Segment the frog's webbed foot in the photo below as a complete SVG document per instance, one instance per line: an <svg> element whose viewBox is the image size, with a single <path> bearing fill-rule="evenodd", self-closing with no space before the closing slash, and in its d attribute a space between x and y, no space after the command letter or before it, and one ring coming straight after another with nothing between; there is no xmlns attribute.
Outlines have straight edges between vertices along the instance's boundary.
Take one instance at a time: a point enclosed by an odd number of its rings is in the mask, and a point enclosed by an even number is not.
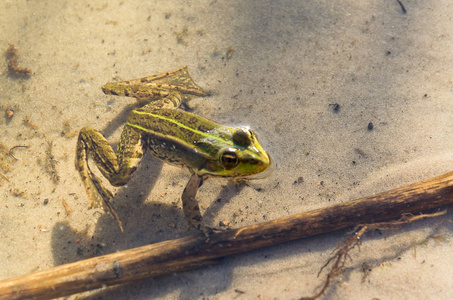
<svg viewBox="0 0 453 300"><path fill-rule="evenodd" d="M121 221L118 215L112 205L113 194L106 188L104 186L101 181L92 171L88 169L89 175L88 182L84 184L90 186L86 189L89 201L89 209L96 208L102 208L105 212L110 212L118 224L120 228L121 232L124 232L123 226Z"/></svg>
<svg viewBox="0 0 453 300"><path fill-rule="evenodd" d="M113 216L117 223L120 228L121 232L124 232L123 226L121 221L117 213L113 207L111 200L113 200L113 194L106 188L103 185L97 176L93 174L90 169L91 177L91 182L94 187L94 190L97 191L97 197L93 195L89 196L90 204L90 208L101 207L106 211L110 212L112 216ZM92 196L95 199L91 199Z"/></svg>
<svg viewBox="0 0 453 300"><path fill-rule="evenodd" d="M209 237L210 234L217 233L225 232L226 231L231 230L231 228L229 227L219 227L209 226L202 224L200 231L201 231L206 235L204 236Z"/></svg>

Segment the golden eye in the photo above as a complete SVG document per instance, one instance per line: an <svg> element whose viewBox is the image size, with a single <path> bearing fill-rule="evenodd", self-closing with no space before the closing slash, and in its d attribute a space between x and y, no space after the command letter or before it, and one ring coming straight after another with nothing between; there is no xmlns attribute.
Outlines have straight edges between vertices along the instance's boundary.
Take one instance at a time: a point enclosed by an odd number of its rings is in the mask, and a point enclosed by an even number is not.
<svg viewBox="0 0 453 300"><path fill-rule="evenodd" d="M251 133L248 129L244 128L238 128L233 134L233 142L238 145L244 147L248 147L251 143Z"/></svg>
<svg viewBox="0 0 453 300"><path fill-rule="evenodd" d="M238 159L237 150L233 148L228 148L222 153L219 159L223 167L224 168L228 170L233 168L237 166L239 161Z"/></svg>

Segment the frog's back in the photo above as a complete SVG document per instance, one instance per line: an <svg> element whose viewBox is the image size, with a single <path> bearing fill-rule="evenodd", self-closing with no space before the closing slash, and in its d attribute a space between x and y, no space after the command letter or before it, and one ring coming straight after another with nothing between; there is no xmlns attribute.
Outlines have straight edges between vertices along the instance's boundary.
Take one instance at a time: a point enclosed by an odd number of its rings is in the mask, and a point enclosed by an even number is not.
<svg viewBox="0 0 453 300"><path fill-rule="evenodd" d="M192 113L176 109L171 109L164 108L160 109L138 109L131 112L126 125L142 131L142 135L149 149L153 155L162 160L169 163L179 165L186 166L194 170L201 168L205 161L217 155L217 150L216 145L206 146L210 145L201 141L211 136L213 132L216 132L218 127L222 127L222 125Z"/></svg>

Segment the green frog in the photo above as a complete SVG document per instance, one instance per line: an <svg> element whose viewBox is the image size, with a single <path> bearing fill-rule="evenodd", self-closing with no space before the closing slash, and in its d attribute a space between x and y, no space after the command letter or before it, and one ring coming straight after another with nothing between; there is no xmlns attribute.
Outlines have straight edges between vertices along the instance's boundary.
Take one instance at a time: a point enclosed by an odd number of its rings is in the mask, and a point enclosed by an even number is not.
<svg viewBox="0 0 453 300"><path fill-rule="evenodd" d="M112 214L123 232L123 226L112 204L113 195L102 183L100 179L92 172L88 164L88 158L90 154L103 176L114 186L121 186L127 183L138 166L146 149L162 161L187 168L191 176L182 194L183 213L191 225L207 234L214 230L202 223L202 218L196 196L197 191L207 177L223 177L235 180L247 178L270 169L271 158L259 143L256 134L247 127L229 127L177 108L194 96L204 97L208 95L191 79L186 66L172 71L139 79L105 84L102 89L105 94L135 97L140 103L146 103L143 107L132 110L123 129L116 154L103 135L93 127L85 127L80 130L77 142L75 164L87 193L90 208L101 207Z"/></svg>

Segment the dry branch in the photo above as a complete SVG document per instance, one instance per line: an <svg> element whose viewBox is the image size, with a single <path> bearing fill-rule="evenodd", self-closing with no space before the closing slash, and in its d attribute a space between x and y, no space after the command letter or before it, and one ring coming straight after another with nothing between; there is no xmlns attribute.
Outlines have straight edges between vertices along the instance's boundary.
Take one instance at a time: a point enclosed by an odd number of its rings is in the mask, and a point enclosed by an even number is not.
<svg viewBox="0 0 453 300"><path fill-rule="evenodd" d="M453 203L453 171L441 176L395 189L372 196L276 220L219 233L212 236L210 243L206 243L204 236L189 236L182 238L158 243L60 266L47 270L21 276L0 282L0 299L47 299L69 295L106 286L132 282L137 280L190 269L218 262L218 258L263 247L352 227L361 224L381 222L399 218L405 214L414 214L439 208Z"/></svg>

